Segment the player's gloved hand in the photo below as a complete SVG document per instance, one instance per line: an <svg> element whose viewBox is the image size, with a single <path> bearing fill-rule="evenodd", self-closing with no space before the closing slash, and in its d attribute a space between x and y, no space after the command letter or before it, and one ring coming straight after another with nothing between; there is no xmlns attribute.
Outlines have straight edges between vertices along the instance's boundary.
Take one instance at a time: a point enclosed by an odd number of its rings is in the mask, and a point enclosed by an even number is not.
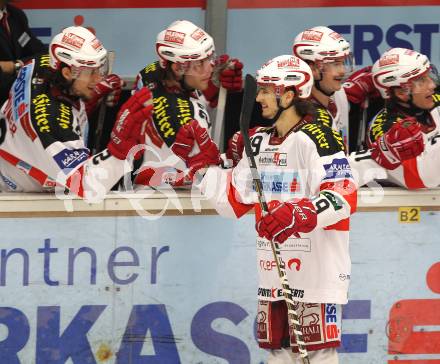
<svg viewBox="0 0 440 364"><path fill-rule="evenodd" d="M238 131L228 140L228 147L226 151L226 159L232 160L233 166L236 166L242 158L244 148L244 144L243 137L240 131ZM249 135L250 137L265 127L255 127L249 130Z"/></svg>
<svg viewBox="0 0 440 364"><path fill-rule="evenodd" d="M145 124L151 120L153 109L153 100L151 92L148 88L144 87L129 98L122 106L116 118L115 124L112 130L107 148L113 156L119 159L126 159L128 154L133 146L144 143ZM140 157L142 153L136 153L135 158Z"/></svg>
<svg viewBox="0 0 440 364"><path fill-rule="evenodd" d="M121 79L117 74L111 74L106 76L103 80L96 85L94 91L99 98L107 97L105 101L107 106L111 107L115 106L118 102L121 96L122 88L125 84L125 81Z"/></svg>
<svg viewBox="0 0 440 364"><path fill-rule="evenodd" d="M348 78L344 84L344 90L346 94L348 99L351 103L358 104L363 104L367 98L372 99L376 99L381 97L380 93L375 86L373 80L371 71L372 67L368 66L361 69L355 72Z"/></svg>
<svg viewBox="0 0 440 364"><path fill-rule="evenodd" d="M414 158L421 154L424 150L424 141L420 125L415 118L409 117L392 124L392 127L372 144L372 149L371 156L378 164L387 169L392 170L398 167L401 163L403 161Z"/></svg>
<svg viewBox="0 0 440 364"><path fill-rule="evenodd" d="M317 215L316 210L311 200L304 198L290 201L283 203L275 200L268 203L268 211L256 224L256 228L258 235L265 238L282 244L292 235L300 238L300 233L307 233L312 231L317 225Z"/></svg>
<svg viewBox="0 0 440 364"><path fill-rule="evenodd" d="M185 177L185 179L192 179L196 172L211 165L217 165L221 164L220 152L217 146L209 136L207 130L199 125L199 124L196 120L192 120L180 128L176 136L175 141L172 145L171 150L184 161L189 169L189 173ZM194 154L194 149L197 145L199 151Z"/></svg>
<svg viewBox="0 0 440 364"><path fill-rule="evenodd" d="M125 85L125 81L122 80L118 75L114 74L109 74L105 78L94 87L91 98L86 102L86 111L89 116L96 108L99 102L106 96L105 102L108 107L113 107L118 103L122 91L122 87Z"/></svg>
<svg viewBox="0 0 440 364"><path fill-rule="evenodd" d="M242 72L243 64L237 59L230 59L228 55L225 54L218 57L216 61L212 77L208 84L207 90L203 90L204 97L209 101L211 107L216 107L217 103L220 85L229 91L234 92L242 90L243 86Z"/></svg>
<svg viewBox="0 0 440 364"><path fill-rule="evenodd" d="M242 71L243 65L239 60L235 58L231 59L227 54L225 54L218 57L215 67L218 67L219 69L218 77L220 85L229 91L239 91L242 89L243 85Z"/></svg>

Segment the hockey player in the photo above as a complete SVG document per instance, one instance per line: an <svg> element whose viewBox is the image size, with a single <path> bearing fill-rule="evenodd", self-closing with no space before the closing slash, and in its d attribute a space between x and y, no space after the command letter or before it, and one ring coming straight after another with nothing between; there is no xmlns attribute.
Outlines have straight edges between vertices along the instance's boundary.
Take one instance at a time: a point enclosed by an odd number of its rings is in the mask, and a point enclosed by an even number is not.
<svg viewBox="0 0 440 364"><path fill-rule="evenodd" d="M51 42L48 55L44 55L29 61L22 67L13 86L8 100L1 109L0 130L0 190L5 191L38 192L45 191L53 191L55 186L66 187L73 193L92 201L101 199L104 195L123 175L126 156L130 149L141 141L141 126L152 115L151 94L147 89L142 89L123 105L117 117L107 149L92 157L86 146L86 139L88 121L85 106L85 100L95 105L99 98L120 92L122 81L115 75L105 76L107 51L93 33L82 27L68 27L54 37Z"/></svg>
<svg viewBox="0 0 440 364"><path fill-rule="evenodd" d="M402 48L392 48L386 52L375 62L370 73L366 70L361 77L352 82L362 83L364 95L356 94L359 100L373 93L371 89L371 79L385 101L385 106L371 121L367 138L368 145L373 148L364 152L354 153L350 156L350 162L357 173L361 185L367 183L373 178L387 179L393 183L411 189L429 187L436 187L440 185L440 175L436 172L440 166L439 147L437 140L440 134L439 123L440 95L434 91L439 77L431 66L428 58L416 51ZM376 169L376 174L368 172ZM384 168L378 170L378 164Z"/></svg>
<svg viewBox="0 0 440 364"><path fill-rule="evenodd" d="M269 61L257 72L258 93L256 99L262 106L263 117L274 120L274 127L258 130L250 139L269 209L267 214L261 214L247 158L243 158L233 170L223 170L218 167L210 167L199 185L202 192L222 216L239 217L256 206L257 256L259 274L257 334L260 347L270 349L269 363L300 363L297 347L289 332L286 307L270 246L271 239L281 244L281 252L294 300L299 302L297 309L311 363L329 364L338 362L336 348L341 342L341 305L346 303L351 268L348 245L349 217L356 207L356 193L349 165L344 152L344 143L338 132L318 122L309 122L307 116L312 105L307 99L310 95L313 83L312 70L303 60L291 55L283 55Z"/></svg>
<svg viewBox="0 0 440 364"><path fill-rule="evenodd" d="M154 113L153 122L148 124L145 143L147 147L144 157L143 165L137 173L134 181L137 186L154 186L161 185L165 182L177 186L184 184L191 184L194 173L203 166L214 163L220 163L218 148L209 136L208 131L211 125L207 108L207 96L212 107L216 105L219 87L214 86L213 80L218 82L229 91L238 91L242 89L242 63L236 59L229 60L225 55L215 59L215 50L213 38L197 25L185 20L177 20L157 35L156 50L159 60L145 67L138 75L136 88L147 86L154 94ZM213 69L216 61L218 66Z"/></svg>
<svg viewBox="0 0 440 364"><path fill-rule="evenodd" d="M324 125L333 128L341 133L348 151L349 136L348 132L349 118L348 120L349 106L348 101L342 86L344 79L348 73L352 72L354 65L349 43L338 33L324 26L317 26L299 33L295 38L293 45L293 54L308 63L313 72L314 82L311 93L311 99L316 108L315 115L316 119ZM228 141L227 157L236 165L241 158L243 147L240 131L238 132ZM258 128L251 129L250 134L253 134Z"/></svg>
<svg viewBox="0 0 440 364"><path fill-rule="evenodd" d="M325 26L317 26L299 33L295 38L293 44L293 54L308 63L312 70L314 78L314 84L312 89L311 98L316 106L316 116L318 121L341 132L341 133L348 148L348 117L349 107L346 95L342 86L344 80L348 74L352 72L354 67L352 55L350 49L350 45L340 34Z"/></svg>

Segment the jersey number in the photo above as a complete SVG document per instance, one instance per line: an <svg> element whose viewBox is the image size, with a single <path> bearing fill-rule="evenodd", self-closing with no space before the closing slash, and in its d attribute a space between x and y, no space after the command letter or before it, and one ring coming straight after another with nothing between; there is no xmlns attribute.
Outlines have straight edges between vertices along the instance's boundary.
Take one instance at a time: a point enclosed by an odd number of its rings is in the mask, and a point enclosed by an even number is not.
<svg viewBox="0 0 440 364"><path fill-rule="evenodd" d="M251 142L252 152L254 156L258 155L261 147L261 145L263 138L261 135L258 135L251 138Z"/></svg>

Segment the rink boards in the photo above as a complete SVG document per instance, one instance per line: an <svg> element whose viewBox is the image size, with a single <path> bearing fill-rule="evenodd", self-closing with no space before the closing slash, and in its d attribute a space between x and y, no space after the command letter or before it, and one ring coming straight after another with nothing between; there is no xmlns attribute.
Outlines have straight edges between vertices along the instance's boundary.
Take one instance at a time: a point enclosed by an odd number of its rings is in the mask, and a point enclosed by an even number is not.
<svg viewBox="0 0 440 364"><path fill-rule="evenodd" d="M257 347L255 333L257 269L267 269L267 265L256 263L254 217L251 213L239 220L225 219L215 214L203 200L182 193L171 196L156 194L143 199L138 195L112 195L99 205L89 205L79 200L61 201L46 195L5 196L0 197L0 353L1 363L15 364L160 363L265 363L266 353ZM341 350L341 364L392 363L440 363L440 258L438 202L440 191L425 191L417 194L391 189L377 202L365 191L360 198L360 211L352 217L351 243L352 269L349 302L343 313L343 346ZM409 206L408 213L399 215L397 209L401 205Z"/></svg>

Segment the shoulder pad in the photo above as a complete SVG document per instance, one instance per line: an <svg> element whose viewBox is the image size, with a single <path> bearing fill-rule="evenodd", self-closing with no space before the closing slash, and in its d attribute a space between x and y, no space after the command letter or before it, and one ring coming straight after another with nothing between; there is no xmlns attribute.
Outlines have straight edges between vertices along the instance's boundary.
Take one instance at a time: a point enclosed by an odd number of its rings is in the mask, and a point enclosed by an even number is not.
<svg viewBox="0 0 440 364"><path fill-rule="evenodd" d="M395 114L391 113L385 108L380 110L378 114L373 118L370 124L368 132L368 138L370 143L373 143L386 132L389 130L392 125L399 117Z"/></svg>
<svg viewBox="0 0 440 364"><path fill-rule="evenodd" d="M30 118L32 123L33 128L36 132L44 147L47 148L54 140L62 142L76 140L79 138L78 134L73 130L74 126L74 117L72 107L69 103L63 102L52 96L51 96L49 92L41 92L37 93L33 93L31 100L31 114Z"/></svg>
<svg viewBox="0 0 440 364"><path fill-rule="evenodd" d="M342 150L345 154L345 145L342 137L340 133L335 130L325 126L317 122L309 123L302 126L299 130L305 134L313 141L320 156L325 156L332 155Z"/></svg>
<svg viewBox="0 0 440 364"><path fill-rule="evenodd" d="M159 64L159 62L155 62L146 66L139 72L140 80L141 80L143 85L151 89L151 90L156 88L159 83L161 79L162 70Z"/></svg>
<svg viewBox="0 0 440 364"><path fill-rule="evenodd" d="M317 106L316 108L315 106L315 119L314 121L323 125L327 127L331 128L333 124L333 118L329 111L325 108L321 106Z"/></svg>
<svg viewBox="0 0 440 364"><path fill-rule="evenodd" d="M436 89L435 92L432 97L435 104L435 108L436 107L440 106L440 90Z"/></svg>

